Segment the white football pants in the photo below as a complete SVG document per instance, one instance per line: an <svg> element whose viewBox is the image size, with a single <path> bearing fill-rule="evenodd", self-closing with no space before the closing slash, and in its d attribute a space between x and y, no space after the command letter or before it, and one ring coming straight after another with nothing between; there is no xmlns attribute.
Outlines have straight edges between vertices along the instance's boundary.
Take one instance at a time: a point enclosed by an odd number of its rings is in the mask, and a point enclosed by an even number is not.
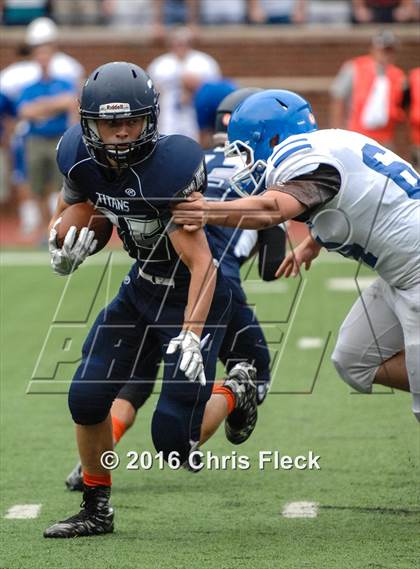
<svg viewBox="0 0 420 569"><path fill-rule="evenodd" d="M420 283L406 290L394 288L378 277L362 294L354 304L341 326L336 346L332 356L332 360L341 378L358 391L368 393L372 391L372 383L378 369L382 363L404 349L410 387L413 399L413 412L420 422Z"/></svg>

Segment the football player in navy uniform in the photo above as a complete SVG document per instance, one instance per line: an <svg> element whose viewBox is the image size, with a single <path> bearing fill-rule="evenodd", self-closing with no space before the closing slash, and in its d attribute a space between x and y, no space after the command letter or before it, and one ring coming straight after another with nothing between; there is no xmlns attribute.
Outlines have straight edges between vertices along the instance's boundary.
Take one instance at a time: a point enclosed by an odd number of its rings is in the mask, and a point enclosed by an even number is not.
<svg viewBox="0 0 420 569"><path fill-rule="evenodd" d="M174 200L182 201L193 191L204 192L206 185L206 170L201 147L191 139L178 135L159 137L157 130L158 97L150 78L139 66L125 62L112 62L97 68L85 82L80 101L81 126L72 127L64 135L58 148L57 160L64 179L62 194L52 220L49 242L52 268L59 274L71 274L95 249L95 234L85 226L77 236L75 227L70 228L60 249L56 238L62 212L72 204L89 200L114 223L126 250L136 260L115 298L98 316L83 346L81 363L73 379L69 393L69 407L74 421L83 472L84 492L82 509L78 514L53 525L44 532L45 537L62 538L103 534L113 531L113 511L110 505L111 476L100 460L103 453L113 448L110 408L122 385L130 379L141 377L143 364L152 346L159 345L164 362L164 375L161 393L152 419L152 438L157 451L167 460L175 455L181 464L187 463L191 450L205 441L232 410L243 410L255 427L256 419L256 389L253 379L256 370L248 364L232 371L218 394L211 395L218 353L229 317L232 294L219 271L204 231L192 234L171 223L171 205Z"/></svg>
<svg viewBox="0 0 420 569"><path fill-rule="evenodd" d="M209 225L205 229L217 257L220 261L220 268L232 291L232 310L219 353L219 357L229 374L238 362L248 362L256 368L257 401L259 406L265 399L270 384L270 354L263 331L252 309L247 304L245 293L241 285L240 274L241 265L258 247L259 255L259 274L264 281L274 280L276 269L283 260L285 253L285 233L282 227L278 226L258 231L254 230L245 230ZM214 149L206 152L205 157L207 165L208 183L205 195L207 199L222 201L238 197L230 188L229 178L239 167L237 161L225 158L223 147L227 139L227 128L231 114L239 104L249 96L261 90L256 88L244 88L232 92L222 100L217 109L215 124ZM118 443L121 437L135 422L136 414L152 393L161 359L161 352L158 346L151 346L141 371L141 378L126 383L121 389L111 408L114 444ZM232 424L239 425L240 411L233 411L225 423L227 438L236 445L248 438L249 421L247 421L244 430L232 429ZM81 465L79 462L66 479L66 486L71 490L83 490L83 483ZM216 387L212 393L217 393L220 388Z"/></svg>

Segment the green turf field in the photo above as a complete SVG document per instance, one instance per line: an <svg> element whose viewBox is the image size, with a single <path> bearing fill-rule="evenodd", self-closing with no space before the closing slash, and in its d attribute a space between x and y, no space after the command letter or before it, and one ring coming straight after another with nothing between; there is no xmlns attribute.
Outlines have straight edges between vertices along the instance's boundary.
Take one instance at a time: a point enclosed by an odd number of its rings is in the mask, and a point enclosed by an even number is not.
<svg viewBox="0 0 420 569"><path fill-rule="evenodd" d="M76 448L65 393L79 354L81 342L97 310L115 291L128 266L119 262L105 271L106 254L96 256L67 282L51 273L46 255L4 255L2 270L1 467L2 569L104 569L108 568L187 569L275 569L409 569L418 567L419 506L419 428L411 414L408 395L394 394L382 389L372 396L356 395L338 379L329 359L339 325L357 295L356 291L329 290L330 278L354 278L356 265L327 256L319 260L304 281L262 284L255 279L253 268L245 272L247 293L265 327L274 360L272 392L261 409L256 431L247 443L234 449L251 460L249 470L204 470L199 474L168 470L126 470L128 450L153 451L148 425L158 395L152 397L118 448L122 463L114 474L113 504L116 510L116 530L113 535L72 540L47 540L42 537L43 528L76 512L81 496L65 491L63 481L76 460ZM271 450L294 456L312 451L320 457L321 471L258 469L258 452ZM316 503L313 518L288 518L281 515L287 503L302 501ZM10 519L5 516L12 505L41 504L40 514L35 519ZM222 428L204 448L220 456L230 455L233 449L226 441Z"/></svg>

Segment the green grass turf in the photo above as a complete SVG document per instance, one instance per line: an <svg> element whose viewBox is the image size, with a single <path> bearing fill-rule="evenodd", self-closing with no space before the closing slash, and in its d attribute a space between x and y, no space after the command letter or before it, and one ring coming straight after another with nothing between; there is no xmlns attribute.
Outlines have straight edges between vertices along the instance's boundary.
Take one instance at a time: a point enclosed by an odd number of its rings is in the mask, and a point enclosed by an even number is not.
<svg viewBox="0 0 420 569"><path fill-rule="evenodd" d="M94 303L92 299L102 268L88 265L74 275L63 297L65 281L52 274L47 266L9 267L2 268L1 471L1 503L2 541L0 564L1 569L82 569L129 568L168 569L201 568L408 569L418 567L418 526L420 519L418 484L419 452L419 428L410 412L410 400L406 394L393 394L384 389L371 396L356 395L337 378L329 359L339 325L357 295L353 292L330 292L325 287L327 277L354 277L355 265L350 263L316 263L303 286L291 281L286 292L273 293L273 285L255 285L252 269L245 284L264 326L275 357L273 391L262 408L255 433L247 443L233 450L250 457L250 470L203 471L199 474L171 470L127 471L127 451L154 451L148 428L157 396L153 396L139 414L137 423L117 447L123 463L114 473L113 503L116 509L116 532L109 536L71 540L45 540L41 533L46 526L77 511L81 495L66 492L63 481L77 458L72 426L65 398L66 383L33 382L27 395L28 384L61 298L55 321L79 321L71 329L53 329L36 372L38 377L47 377L54 367L56 351L66 336L74 338L68 352L68 360L76 360L87 326L107 296L113 296L126 267L115 266L110 275L106 274ZM320 456L321 471L275 471L269 466L259 471L257 458L259 450L277 450L289 455L306 454L310 449ZM320 503L319 517L311 519L285 519L280 513L287 502L306 500ZM14 521L3 517L9 507L16 504L43 504L39 518ZM314 379L323 348L303 351L295 346L299 336L328 338L331 334L315 385ZM221 429L204 448L218 455L230 455L232 450ZM63 381L70 379L75 363L59 366L55 377ZM298 303L293 303L295 289L302 293Z"/></svg>

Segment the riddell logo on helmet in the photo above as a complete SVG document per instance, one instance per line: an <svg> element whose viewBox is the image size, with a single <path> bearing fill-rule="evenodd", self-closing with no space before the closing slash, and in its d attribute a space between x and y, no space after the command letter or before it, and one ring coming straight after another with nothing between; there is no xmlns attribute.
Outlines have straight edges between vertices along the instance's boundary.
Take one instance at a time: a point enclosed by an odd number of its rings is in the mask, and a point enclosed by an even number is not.
<svg viewBox="0 0 420 569"><path fill-rule="evenodd" d="M109 114L117 112L130 112L130 104L128 103L120 103L114 102L116 103L108 103L100 105L99 109L99 113L102 114Z"/></svg>

